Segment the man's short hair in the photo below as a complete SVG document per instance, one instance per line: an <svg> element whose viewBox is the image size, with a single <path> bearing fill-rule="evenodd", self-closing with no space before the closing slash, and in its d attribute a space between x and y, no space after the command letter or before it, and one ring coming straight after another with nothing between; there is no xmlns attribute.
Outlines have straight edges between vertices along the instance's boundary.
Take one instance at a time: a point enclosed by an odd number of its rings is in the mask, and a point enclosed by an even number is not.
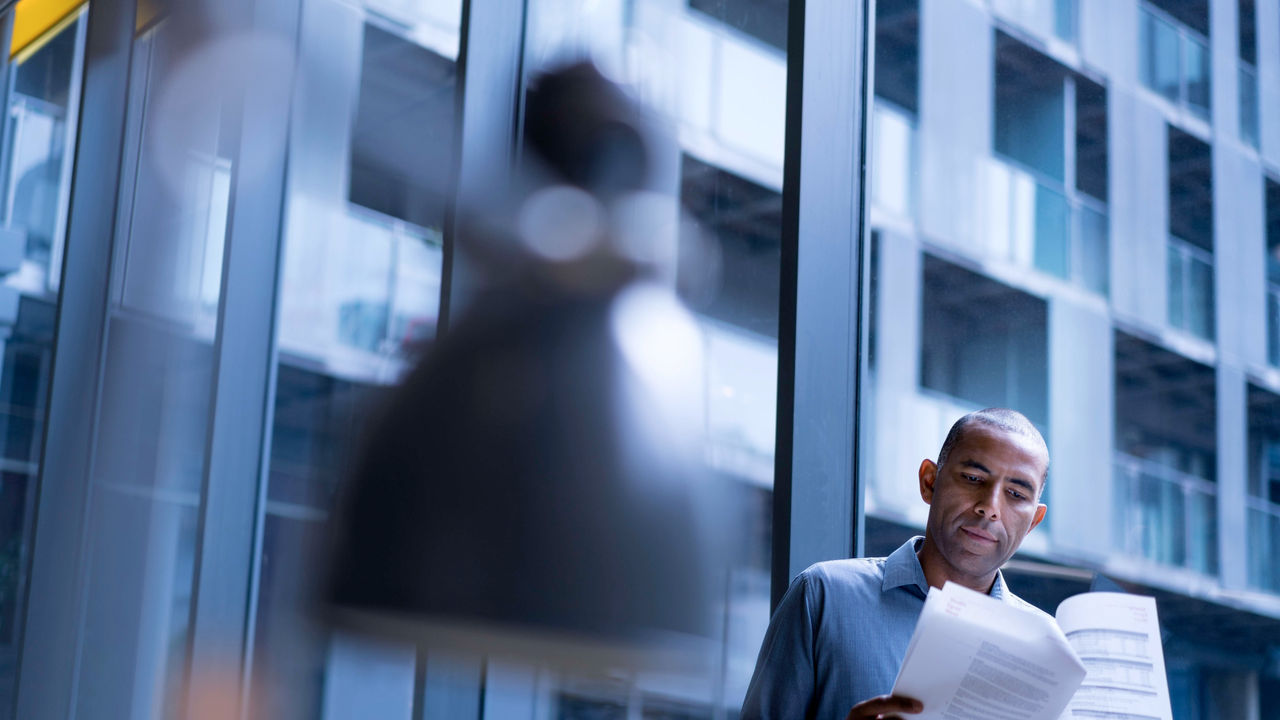
<svg viewBox="0 0 1280 720"><path fill-rule="evenodd" d="M1032 422L1020 412L1007 408L991 407L966 414L957 420L951 427L938 454L936 463L940 467L944 465L954 447L960 440L969 426L978 423L999 429L1011 433L1033 438L1046 447L1047 455L1047 446L1042 435ZM1047 482L1048 464L1041 479L1041 492Z"/></svg>

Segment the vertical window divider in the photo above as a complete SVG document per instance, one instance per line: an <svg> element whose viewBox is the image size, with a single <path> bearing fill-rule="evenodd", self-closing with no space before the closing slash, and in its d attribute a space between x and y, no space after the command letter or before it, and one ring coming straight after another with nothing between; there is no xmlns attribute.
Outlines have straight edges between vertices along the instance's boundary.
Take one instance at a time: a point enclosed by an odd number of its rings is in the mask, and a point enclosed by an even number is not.
<svg viewBox="0 0 1280 720"><path fill-rule="evenodd" d="M865 0L794 0L790 3L779 325L779 369L775 469L771 601L775 608L793 576L813 562L856 554L861 541L862 503L857 474L860 385L863 376L862 337L864 333L865 208L863 188L870 86L870 30L873 26L872 6Z"/></svg>

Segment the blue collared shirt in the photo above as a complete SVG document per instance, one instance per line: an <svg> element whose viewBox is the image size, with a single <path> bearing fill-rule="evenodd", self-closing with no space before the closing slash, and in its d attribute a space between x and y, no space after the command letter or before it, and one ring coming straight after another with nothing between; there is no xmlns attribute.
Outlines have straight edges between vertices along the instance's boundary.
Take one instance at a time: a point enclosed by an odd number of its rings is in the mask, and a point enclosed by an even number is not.
<svg viewBox="0 0 1280 720"><path fill-rule="evenodd" d="M891 691L927 594L928 584L916 553L924 537L916 536L885 558L867 558L830 561L815 564L796 576L770 622L741 713L742 720L797 720L804 718L843 720L854 704ZM1041 612L1005 589L1002 575L998 572L990 594L1007 602Z"/></svg>

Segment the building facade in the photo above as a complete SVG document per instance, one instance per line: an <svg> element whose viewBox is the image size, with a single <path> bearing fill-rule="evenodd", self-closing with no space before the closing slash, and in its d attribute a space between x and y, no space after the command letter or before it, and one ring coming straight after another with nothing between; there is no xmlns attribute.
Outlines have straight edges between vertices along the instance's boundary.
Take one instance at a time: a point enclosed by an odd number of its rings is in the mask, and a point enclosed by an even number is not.
<svg viewBox="0 0 1280 720"><path fill-rule="evenodd" d="M1280 0L889 0L827 3L778 0L235 0L173 3L121 0L0 2L12 52L5 70L0 235L1 437L0 718L179 717L193 712L192 678L224 677L245 718L736 718L772 606L793 574L817 559L888 552L925 524L914 473L961 413L991 404L1019 408L1043 430L1052 452L1047 519L1006 571L1016 591L1047 608L1100 580L1158 597L1176 717L1255 720L1280 714ZM721 601L720 663L712 674L582 672L434 651L327 631L313 619L315 554L362 419L471 292L455 209L483 205L518 156L519 94L539 68L586 55L657 111L674 138L659 165L666 191L681 198L679 289L696 314L705 346L707 464L733 497L724 512L738 542Z"/></svg>

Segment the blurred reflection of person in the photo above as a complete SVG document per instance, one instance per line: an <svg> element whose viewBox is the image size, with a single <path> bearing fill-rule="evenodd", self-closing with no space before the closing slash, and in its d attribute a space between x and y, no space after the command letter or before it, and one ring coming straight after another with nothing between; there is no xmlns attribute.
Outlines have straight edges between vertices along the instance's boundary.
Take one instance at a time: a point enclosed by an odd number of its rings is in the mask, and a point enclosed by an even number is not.
<svg viewBox="0 0 1280 720"><path fill-rule="evenodd" d="M922 712L921 702L890 694L928 590L951 581L1036 613L1040 611L1014 595L1005 584L1000 569L1043 518L1047 507L1040 502L1049 463L1048 449L1040 433L1026 417L1012 409L990 408L961 417L950 429L936 460L923 459L918 470L920 494L929 509L925 536L912 538L887 557L835 560L815 564L796 576L771 620L743 706L742 720L787 720L801 718L872 720Z"/></svg>

